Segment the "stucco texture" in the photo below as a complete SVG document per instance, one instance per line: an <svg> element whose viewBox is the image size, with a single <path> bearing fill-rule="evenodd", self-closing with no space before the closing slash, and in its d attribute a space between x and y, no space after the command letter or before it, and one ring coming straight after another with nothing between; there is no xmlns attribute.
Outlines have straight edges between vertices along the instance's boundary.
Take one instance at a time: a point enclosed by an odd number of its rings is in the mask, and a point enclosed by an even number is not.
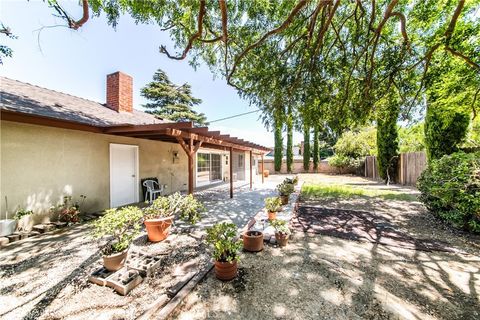
<svg viewBox="0 0 480 320"><path fill-rule="evenodd" d="M139 149L139 178L158 177L160 184L166 184L168 193L185 189L188 181L187 156L178 144L100 134L4 121L1 121L1 213L4 219L6 208L5 196L8 197L8 209L10 217L19 208L34 210L37 222L44 221L50 207L62 201L64 195L72 195L75 201L83 194L87 197L82 211L91 212L107 209L110 203L109 150L110 143L137 145ZM173 151L178 152L178 159L173 160Z"/></svg>

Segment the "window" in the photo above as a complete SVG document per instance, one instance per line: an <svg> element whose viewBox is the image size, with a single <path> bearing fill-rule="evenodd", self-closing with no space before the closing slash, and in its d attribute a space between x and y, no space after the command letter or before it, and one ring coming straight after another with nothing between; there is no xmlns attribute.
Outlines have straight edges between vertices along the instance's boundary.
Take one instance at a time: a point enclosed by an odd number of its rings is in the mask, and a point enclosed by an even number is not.
<svg viewBox="0 0 480 320"><path fill-rule="evenodd" d="M243 154L239 154L238 159L239 163L238 161L238 166L239 168L243 168L244 166L244 156Z"/></svg>

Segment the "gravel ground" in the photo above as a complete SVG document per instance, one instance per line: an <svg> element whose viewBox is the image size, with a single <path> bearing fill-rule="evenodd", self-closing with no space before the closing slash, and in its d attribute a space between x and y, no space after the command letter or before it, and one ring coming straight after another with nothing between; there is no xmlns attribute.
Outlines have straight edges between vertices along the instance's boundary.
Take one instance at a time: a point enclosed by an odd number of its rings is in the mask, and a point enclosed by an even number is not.
<svg viewBox="0 0 480 320"><path fill-rule="evenodd" d="M124 297L117 294L111 288L98 286L87 281L88 275L101 266L101 255L98 250L97 243L88 236L89 227L85 224L61 230L47 236L31 238L14 243L0 250L0 319L134 319L147 309L149 305L169 287L175 283L174 274L180 265L189 261L197 271L211 259L202 240L204 228L218 221L230 220L241 227L262 208L264 197L272 195L275 187L284 177L278 176L267 180L264 185L256 184L254 190L236 188L233 199L228 198L228 184L201 192L197 195L206 206L207 210L202 221L194 228L178 223L167 240L154 244L148 242L145 233L134 242L131 249L137 249L152 255L161 254L161 266L153 276L147 279Z"/></svg>
<svg viewBox="0 0 480 320"><path fill-rule="evenodd" d="M306 199L308 205L368 211L390 221L396 227L414 237L443 240L470 254L419 251L365 242L358 242L333 237L295 232L288 246L282 249L269 246L262 252L256 254L242 253L239 277L231 282L219 282L212 272L198 285L171 317L177 319L380 319L480 319L480 256L478 252L478 238L452 229L438 221L417 202L394 201L375 198L350 198L346 199ZM301 175L301 181L357 185L368 188L388 189L396 192L419 194L414 188L382 185L362 178L345 176L318 175Z"/></svg>

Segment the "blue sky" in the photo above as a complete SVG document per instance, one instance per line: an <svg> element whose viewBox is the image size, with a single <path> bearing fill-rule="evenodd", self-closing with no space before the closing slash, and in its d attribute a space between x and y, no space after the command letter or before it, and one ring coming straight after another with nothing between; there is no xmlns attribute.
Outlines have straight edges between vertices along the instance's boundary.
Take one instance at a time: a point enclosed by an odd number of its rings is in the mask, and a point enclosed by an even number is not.
<svg viewBox="0 0 480 320"><path fill-rule="evenodd" d="M117 71L122 71L132 76L134 80L134 105L138 110L144 101L139 94L140 88L150 81L153 74L157 68L162 68L174 83L190 82L195 96L204 100L197 110L206 114L209 120L213 120L254 110L256 108L238 97L236 90L226 85L225 80L219 78L215 79L207 67L200 67L195 71L186 61L172 61L158 52L159 45L164 44L169 48L174 49L167 32L161 32L159 27L153 24L147 25L136 25L130 17L126 16L121 18L116 30L108 26L104 17L94 17L77 32L63 27L45 28L39 33L41 27L65 24L62 20L54 17L53 12L43 1L9 0L1 0L0 5L0 19L18 38L14 40L2 38L2 42L13 49L13 58L6 58L0 69L0 75L100 102L105 102L105 75ZM252 114L212 124L211 128L267 146L273 146L273 133L267 131L258 118L258 113ZM62 1L62 6L75 17L81 16L81 9L77 1ZM299 144L301 137L297 132L294 136L294 142Z"/></svg>

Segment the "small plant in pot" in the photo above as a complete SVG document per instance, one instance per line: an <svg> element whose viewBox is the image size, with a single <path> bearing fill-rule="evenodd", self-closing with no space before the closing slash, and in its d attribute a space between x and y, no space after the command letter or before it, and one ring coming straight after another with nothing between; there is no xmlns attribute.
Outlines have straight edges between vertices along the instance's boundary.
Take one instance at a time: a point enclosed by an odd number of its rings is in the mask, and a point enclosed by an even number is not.
<svg viewBox="0 0 480 320"><path fill-rule="evenodd" d="M179 216L179 218L194 225L201 217L201 213L205 210L202 204L191 195L183 196L178 192L167 197L160 197L153 201L151 206L144 208L144 222L147 232L149 241L154 242L158 242L167 238L174 220L175 216Z"/></svg>
<svg viewBox="0 0 480 320"><path fill-rule="evenodd" d="M279 197L269 197L265 199L265 207L268 213L268 220L272 220L276 219L276 213L281 210L282 205L281 200Z"/></svg>
<svg viewBox="0 0 480 320"><path fill-rule="evenodd" d="M283 247L287 244L289 236L290 236L291 232L287 225L287 221L283 220L276 219L269 222L271 226L273 226L275 230L275 237L279 246Z"/></svg>
<svg viewBox="0 0 480 320"><path fill-rule="evenodd" d="M123 267L127 257L129 247L134 238L140 233L141 226L140 222L143 216L142 210L137 207L131 206L118 209L108 209L105 214L97 220L92 223L93 227L92 236L97 239L102 239L106 238L107 242L102 246L103 260L104 267L110 271L116 271Z"/></svg>
<svg viewBox="0 0 480 320"><path fill-rule="evenodd" d="M299 180L298 175L293 176L295 177L289 178L285 178L284 182L287 183L293 184L294 186L297 185Z"/></svg>
<svg viewBox="0 0 480 320"><path fill-rule="evenodd" d="M215 260L215 274L218 279L225 281L231 280L237 276L237 263L239 260L239 253L242 248L242 241L237 238L237 227L234 223L222 222L215 225L207 229L207 233L206 242L213 247L213 256Z"/></svg>
<svg viewBox="0 0 480 320"><path fill-rule="evenodd" d="M23 233L29 229L30 219L33 214L33 210L20 209L18 210L17 210L14 216L14 219L18 221L17 226L18 232Z"/></svg>
<svg viewBox="0 0 480 320"><path fill-rule="evenodd" d="M294 191L294 185L291 183L285 182L286 181L283 182L277 186L277 189L279 193L282 205L284 205L288 204L289 197Z"/></svg>
<svg viewBox="0 0 480 320"><path fill-rule="evenodd" d="M60 204L51 208L50 210L53 214L58 215L58 219L61 221L66 222L70 225L76 223L80 222L80 215L81 211L80 209L83 205L86 198L86 195L80 195L80 201L73 201L72 196L63 196L63 202Z"/></svg>

